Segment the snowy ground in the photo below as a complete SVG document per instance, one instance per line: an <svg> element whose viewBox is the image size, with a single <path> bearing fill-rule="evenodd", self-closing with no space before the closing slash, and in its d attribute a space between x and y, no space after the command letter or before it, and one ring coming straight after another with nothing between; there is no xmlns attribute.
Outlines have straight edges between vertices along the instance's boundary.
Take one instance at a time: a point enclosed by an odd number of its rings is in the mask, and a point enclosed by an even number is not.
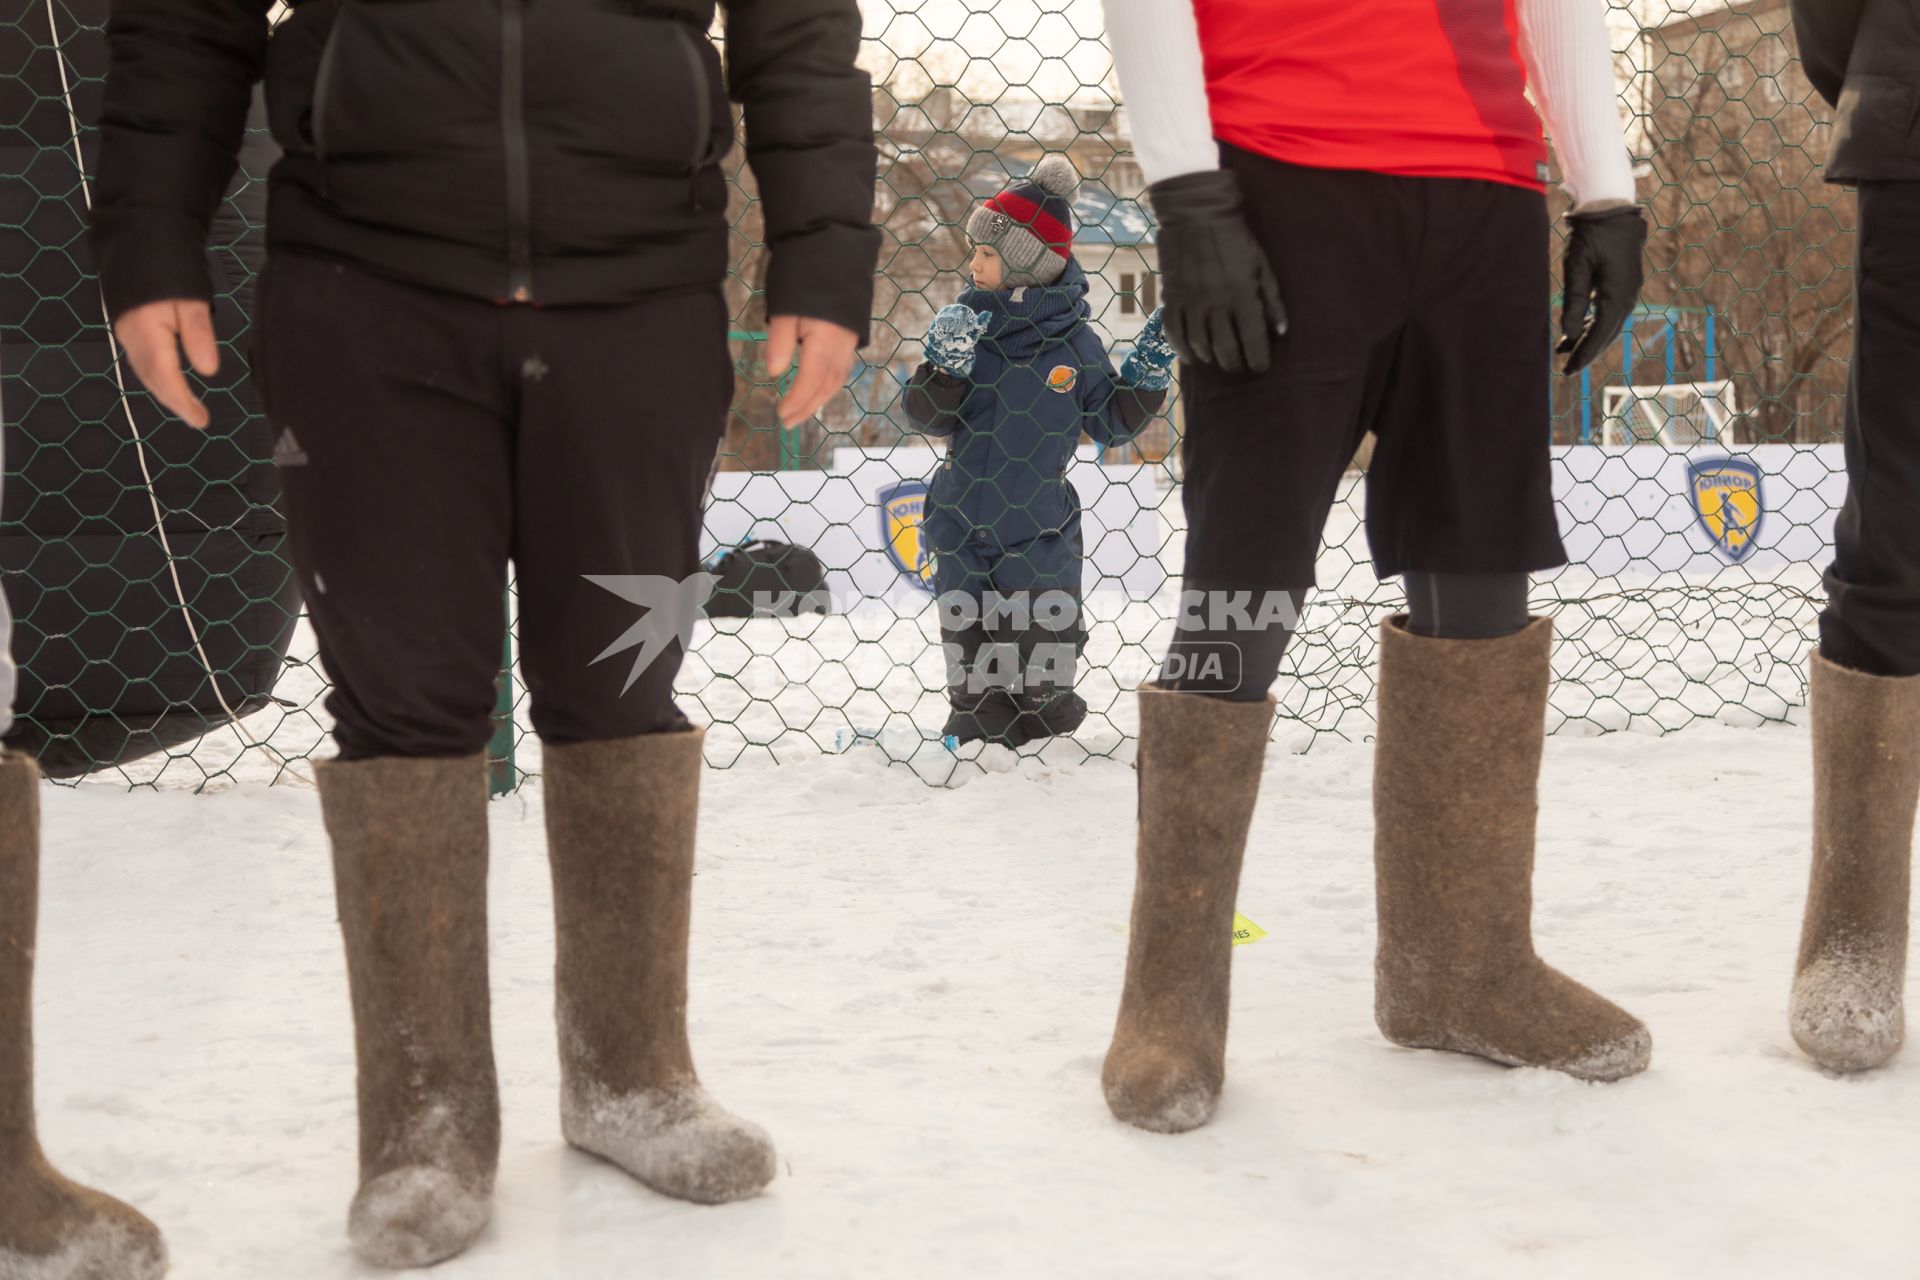
<svg viewBox="0 0 1920 1280"><path fill-rule="evenodd" d="M1792 1049L1783 1010L1805 870L1806 732L1707 724L1673 735L1555 736L1548 749L1538 920L1543 952L1644 1015L1658 1041L1651 1073L1612 1088L1386 1046L1370 1021L1369 746L1328 739L1303 756L1273 748L1241 905L1272 936L1238 950L1228 1096L1212 1127L1177 1139L1136 1133L1108 1118L1096 1079L1120 984L1131 873L1132 771L1100 759L1064 768L997 755L949 788L930 787L874 750L708 773L695 935L695 1041L705 1077L725 1103L769 1125L782 1146L783 1174L763 1200L714 1210L667 1202L560 1144L550 1006L551 935L538 786L494 805L494 989L507 1130L496 1223L472 1254L438 1273L467 1280L723 1277L1143 1277L1913 1277L1920 1254L1920 1052L1864 1080L1827 1078ZM349 1020L324 849L313 794L297 784L216 792L50 789L39 1005L44 1139L70 1172L110 1186L150 1211L170 1234L182 1280L333 1280L356 1275L341 1230L355 1169Z"/></svg>

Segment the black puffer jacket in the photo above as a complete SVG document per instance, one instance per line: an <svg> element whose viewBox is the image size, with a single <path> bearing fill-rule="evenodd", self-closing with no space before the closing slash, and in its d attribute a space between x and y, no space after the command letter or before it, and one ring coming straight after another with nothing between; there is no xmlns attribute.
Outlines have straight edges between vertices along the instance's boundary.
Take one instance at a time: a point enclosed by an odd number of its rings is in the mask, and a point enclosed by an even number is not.
<svg viewBox="0 0 1920 1280"><path fill-rule="evenodd" d="M733 141L727 94L743 104L748 148L767 218L769 312L829 319L866 335L879 233L869 225L875 168L868 77L854 66L862 24L855 0L725 0L727 73L708 34L715 0L303 0L269 38L266 0L116 0L109 29L112 57L104 108L93 244L112 313L168 297L208 297L203 251L208 220L232 172L251 85L264 71L273 132L287 154L272 174L269 244L337 255L403 280L478 297L553 306L618 302L656 291L713 286L727 271L726 183L718 165Z"/></svg>
<svg viewBox="0 0 1920 1280"><path fill-rule="evenodd" d="M1794 0L1793 8L1803 66L1816 89L1838 109L1825 173L1831 182L1920 180L1920 4L1913 0Z"/></svg>

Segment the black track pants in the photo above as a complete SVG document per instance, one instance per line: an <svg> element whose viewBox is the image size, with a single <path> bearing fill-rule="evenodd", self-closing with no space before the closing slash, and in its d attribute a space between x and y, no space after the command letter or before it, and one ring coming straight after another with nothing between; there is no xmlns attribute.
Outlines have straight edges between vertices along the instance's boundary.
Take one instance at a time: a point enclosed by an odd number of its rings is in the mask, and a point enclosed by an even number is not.
<svg viewBox="0 0 1920 1280"><path fill-rule="evenodd" d="M1920 675L1920 400L1913 383L1920 366L1920 182L1862 182L1857 272L1858 310L1844 438L1849 493L1835 524L1835 557L1824 578L1830 600L1821 620L1821 651L1835 663L1882 676Z"/></svg>
<svg viewBox="0 0 1920 1280"><path fill-rule="evenodd" d="M509 559L517 581L521 663L534 727L544 740L563 743L659 732L683 724L670 693L682 653L677 640L635 676L636 646L601 658L647 611L588 577L685 579L697 569L702 497L733 389L724 303L717 289L613 307L544 310L499 306L387 281L330 260L280 253L263 277L253 368L275 430L294 561L333 691L328 700L342 757L441 756L477 752L488 742L503 644Z"/></svg>

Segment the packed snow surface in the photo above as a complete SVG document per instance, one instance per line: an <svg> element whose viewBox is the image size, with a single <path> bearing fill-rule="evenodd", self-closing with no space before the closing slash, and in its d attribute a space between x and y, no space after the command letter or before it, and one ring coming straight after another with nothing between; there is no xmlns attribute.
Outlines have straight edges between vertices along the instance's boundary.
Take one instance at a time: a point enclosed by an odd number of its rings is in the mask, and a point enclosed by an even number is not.
<svg viewBox="0 0 1920 1280"><path fill-rule="evenodd" d="M716 1100L770 1129L781 1173L761 1199L712 1209L669 1200L561 1142L551 983L552 928L538 783L493 806L493 981L506 1136L494 1221L468 1255L433 1272L453 1280L648 1278L1365 1277L1914 1277L1920 1260L1920 1048L1860 1078L1827 1076L1793 1047L1785 1014L1806 873L1810 769L1803 727L1701 724L1675 735L1554 736L1547 752L1536 918L1543 955L1645 1018L1656 1037L1651 1071L1611 1087L1387 1045L1372 1027L1371 747L1325 735L1305 755L1272 748L1239 907L1269 935L1237 949L1227 1094L1210 1126L1177 1138L1132 1131L1109 1118L1097 1080L1120 989L1132 875L1133 772L1119 760L1016 760L995 750L942 789L871 748L706 774L691 1006L696 1057ZM167 1230L181 1280L356 1277L343 1226L355 1179L352 1038L327 859L314 795L292 783L210 793L50 788L38 1011L43 1139L63 1168L131 1200Z"/></svg>

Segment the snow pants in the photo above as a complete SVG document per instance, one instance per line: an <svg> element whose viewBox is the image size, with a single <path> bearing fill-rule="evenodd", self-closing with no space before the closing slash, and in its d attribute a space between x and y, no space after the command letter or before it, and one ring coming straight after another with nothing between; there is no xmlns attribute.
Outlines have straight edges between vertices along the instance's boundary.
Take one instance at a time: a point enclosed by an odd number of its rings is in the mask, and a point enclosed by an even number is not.
<svg viewBox="0 0 1920 1280"><path fill-rule="evenodd" d="M1013 681L1017 693L1072 687L1075 663L1086 635L1080 608L1084 553L1079 514L1074 514L1062 529L1021 543L1002 544L989 529L967 526L963 518L935 511L923 528L935 556L934 589L941 601L943 641L948 646L950 687L960 688L963 681L977 684L987 678L976 665L986 645L1006 646L988 665L1001 673L989 682ZM976 611L958 617L949 604L957 596L969 597ZM991 603L996 595L1008 603Z"/></svg>
<svg viewBox="0 0 1920 1280"><path fill-rule="evenodd" d="M1059 533L1048 533L1023 543L1003 544L984 528L967 528L962 522L943 519L931 516L925 529L935 556L934 585L936 593L960 591L977 597L994 590L1005 596L1022 591L1040 593L1056 589L1079 596L1084 558L1079 515L1075 515Z"/></svg>
<svg viewBox="0 0 1920 1280"><path fill-rule="evenodd" d="M613 306L550 309L498 305L393 282L331 259L276 252L261 281L253 367L277 442L293 559L332 690L327 703L342 758L456 756L480 751L490 738L505 632L509 560L514 566L520 661L535 731L558 745L662 732L684 724L670 693L698 601L675 587L697 571L702 499L733 391L725 305L718 288Z"/></svg>
<svg viewBox="0 0 1920 1280"><path fill-rule="evenodd" d="M1920 182L1866 182L1860 183L1855 343L1844 431L1848 494L1835 526L1835 556L1824 577L1829 599L1820 624L1822 653L1830 660L1851 669L1884 676L1920 676L1920 399L1913 386L1920 363Z"/></svg>

